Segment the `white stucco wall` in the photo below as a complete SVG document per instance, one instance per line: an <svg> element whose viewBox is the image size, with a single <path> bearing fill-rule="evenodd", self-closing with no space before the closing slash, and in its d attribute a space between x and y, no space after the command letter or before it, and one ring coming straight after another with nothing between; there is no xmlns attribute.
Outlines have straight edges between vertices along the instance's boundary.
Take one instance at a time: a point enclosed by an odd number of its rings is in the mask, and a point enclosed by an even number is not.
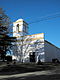
<svg viewBox="0 0 60 80"><path fill-rule="evenodd" d="M38 62L38 60L41 60L43 63L45 60L44 56L45 58L44 48L44 33L39 33L41 34L28 35L23 37L23 43L23 45L21 41L22 39L21 37L19 38L18 39L16 43L15 42L16 46L14 48L14 54L15 56L18 61L23 61L19 59L23 59L24 62L30 62L30 56L29 56L32 51L32 53L35 52L35 61ZM22 55L21 52L21 45L22 47Z"/></svg>
<svg viewBox="0 0 60 80"><path fill-rule="evenodd" d="M60 49L50 43L51 42L46 41L45 42L44 46L46 47L44 47L45 53L45 62L51 62L53 58L54 59L57 58L60 62Z"/></svg>

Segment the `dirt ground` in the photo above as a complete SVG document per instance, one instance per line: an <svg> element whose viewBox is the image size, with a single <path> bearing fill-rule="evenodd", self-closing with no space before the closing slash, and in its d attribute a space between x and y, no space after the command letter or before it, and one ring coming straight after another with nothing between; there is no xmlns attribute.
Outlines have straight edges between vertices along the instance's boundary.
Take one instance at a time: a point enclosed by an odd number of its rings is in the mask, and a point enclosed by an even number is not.
<svg viewBox="0 0 60 80"><path fill-rule="evenodd" d="M21 77L15 78L15 77L4 79L0 79L1 80L60 80L60 74L55 74L57 75L43 75L31 77Z"/></svg>
<svg viewBox="0 0 60 80"><path fill-rule="evenodd" d="M13 64L9 65L7 65L3 66L5 65L0 66L0 76L4 76L6 75L10 76L8 75L18 74L31 72L40 71L40 72L43 71L49 71L52 73L50 74L44 75L46 74L40 75L34 75L26 76L20 77L22 76L18 77L13 77L1 78L0 80L60 80L60 62L59 64L55 63L51 64L51 63L47 64L38 65L34 64L17 64L11 65Z"/></svg>

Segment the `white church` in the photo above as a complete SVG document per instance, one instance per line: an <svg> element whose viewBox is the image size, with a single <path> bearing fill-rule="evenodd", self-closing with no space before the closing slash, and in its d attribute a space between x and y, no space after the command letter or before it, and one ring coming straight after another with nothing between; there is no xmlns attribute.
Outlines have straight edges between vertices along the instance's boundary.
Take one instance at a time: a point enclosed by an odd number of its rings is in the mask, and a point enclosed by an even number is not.
<svg viewBox="0 0 60 80"><path fill-rule="evenodd" d="M57 47L51 43L45 40L44 33L35 34L31 35L28 35L28 25L23 19L19 19L15 22L13 22L13 37L16 37L16 42L12 43L14 44L13 49L13 59L15 59L20 62L36 62L37 64L38 61L45 62L52 62L52 59L58 59L60 62L60 48Z"/></svg>

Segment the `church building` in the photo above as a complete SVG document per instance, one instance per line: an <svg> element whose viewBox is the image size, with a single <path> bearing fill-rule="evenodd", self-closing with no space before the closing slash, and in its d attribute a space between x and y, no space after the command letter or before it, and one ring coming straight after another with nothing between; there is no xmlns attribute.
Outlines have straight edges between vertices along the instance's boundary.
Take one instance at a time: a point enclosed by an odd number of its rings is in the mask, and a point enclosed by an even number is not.
<svg viewBox="0 0 60 80"><path fill-rule="evenodd" d="M28 34L28 24L22 19L18 19L17 21L13 23L13 37L16 37L16 42L12 43L14 44L13 49L13 59L15 59L20 62L36 62L37 64L38 61L45 62L52 62L53 59L58 59L60 62L60 48L57 47L51 43L45 40L44 33L35 34L31 35Z"/></svg>

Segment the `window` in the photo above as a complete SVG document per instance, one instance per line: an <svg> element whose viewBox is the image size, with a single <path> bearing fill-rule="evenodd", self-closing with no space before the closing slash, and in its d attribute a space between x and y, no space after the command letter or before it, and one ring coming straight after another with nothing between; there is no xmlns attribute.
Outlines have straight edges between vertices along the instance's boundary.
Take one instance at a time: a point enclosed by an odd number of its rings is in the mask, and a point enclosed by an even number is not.
<svg viewBox="0 0 60 80"><path fill-rule="evenodd" d="M17 24L17 30L19 33L19 24Z"/></svg>

